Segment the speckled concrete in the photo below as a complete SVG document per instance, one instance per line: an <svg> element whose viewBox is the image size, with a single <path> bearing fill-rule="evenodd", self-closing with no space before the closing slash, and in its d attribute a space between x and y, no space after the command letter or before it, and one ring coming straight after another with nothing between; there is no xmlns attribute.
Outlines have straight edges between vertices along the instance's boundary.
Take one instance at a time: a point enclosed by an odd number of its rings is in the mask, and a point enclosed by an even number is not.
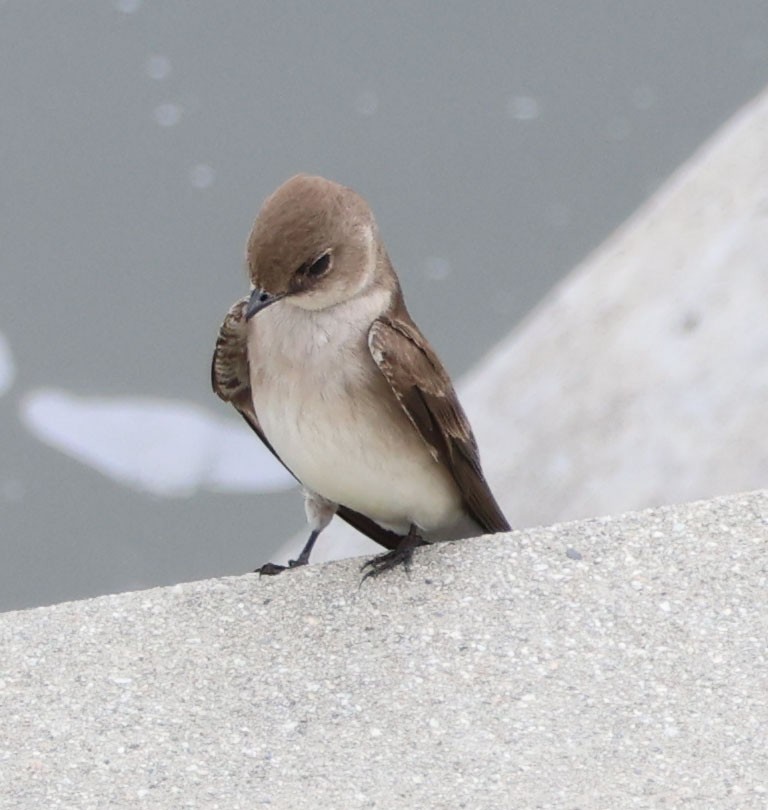
<svg viewBox="0 0 768 810"><path fill-rule="evenodd" d="M765 808L768 804L768 493L763 492L609 519L593 520L419 550L409 576L399 571L360 586L359 561L347 561L260 579L255 575L93 599L0 616L0 808L35 808L347 808Z"/></svg>

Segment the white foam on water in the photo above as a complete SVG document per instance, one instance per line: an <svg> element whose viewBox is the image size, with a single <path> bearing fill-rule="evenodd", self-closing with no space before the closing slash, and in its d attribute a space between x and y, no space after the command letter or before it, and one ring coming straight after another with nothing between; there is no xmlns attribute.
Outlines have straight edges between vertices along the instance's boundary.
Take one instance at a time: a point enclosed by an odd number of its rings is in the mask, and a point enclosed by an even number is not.
<svg viewBox="0 0 768 810"><path fill-rule="evenodd" d="M41 389L25 395L20 407L20 418L30 432L42 442L89 466L117 482L141 491L168 497L189 496L200 490L223 492L269 492L287 489L295 485L295 481L275 459L246 425L231 418L219 417L194 404L170 400L141 397L83 397L59 390Z"/></svg>

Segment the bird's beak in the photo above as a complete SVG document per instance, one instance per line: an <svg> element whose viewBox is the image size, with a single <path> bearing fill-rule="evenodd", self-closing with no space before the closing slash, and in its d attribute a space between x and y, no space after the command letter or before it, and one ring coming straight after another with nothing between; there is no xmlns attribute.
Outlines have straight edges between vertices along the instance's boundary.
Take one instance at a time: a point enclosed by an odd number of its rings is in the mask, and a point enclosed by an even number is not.
<svg viewBox="0 0 768 810"><path fill-rule="evenodd" d="M284 297L284 294L274 295L256 287L252 292L249 299L245 316L247 322L259 312Z"/></svg>

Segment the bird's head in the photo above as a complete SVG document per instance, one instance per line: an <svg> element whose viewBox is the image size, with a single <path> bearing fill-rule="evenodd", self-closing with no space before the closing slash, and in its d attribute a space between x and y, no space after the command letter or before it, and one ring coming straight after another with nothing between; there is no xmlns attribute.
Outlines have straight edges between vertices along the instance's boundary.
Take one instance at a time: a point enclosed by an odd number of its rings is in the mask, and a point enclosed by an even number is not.
<svg viewBox="0 0 768 810"><path fill-rule="evenodd" d="M279 187L264 203L256 219L247 243L247 263L253 290L247 310L247 319L281 299L305 310L326 309L353 298L374 282L378 259L378 234L373 214L364 199L351 189L317 176L297 175Z"/></svg>

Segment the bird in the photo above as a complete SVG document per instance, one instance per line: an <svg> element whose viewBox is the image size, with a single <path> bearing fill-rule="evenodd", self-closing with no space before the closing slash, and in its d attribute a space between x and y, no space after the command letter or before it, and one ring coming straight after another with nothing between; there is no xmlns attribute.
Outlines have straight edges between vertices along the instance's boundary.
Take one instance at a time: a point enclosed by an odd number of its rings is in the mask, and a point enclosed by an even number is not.
<svg viewBox="0 0 768 810"><path fill-rule="evenodd" d="M319 176L299 174L282 183L262 204L247 241L246 258L250 291L232 305L219 328L211 368L212 388L221 400L232 404L265 445L302 486L310 535L300 555L285 566L267 562L256 571L270 575L308 564L315 543L335 514L387 550L364 564L368 578L400 565L410 566L414 548L424 544L508 531L510 527L484 476L475 437L443 364L408 312L401 287L368 202L353 189Z"/></svg>

